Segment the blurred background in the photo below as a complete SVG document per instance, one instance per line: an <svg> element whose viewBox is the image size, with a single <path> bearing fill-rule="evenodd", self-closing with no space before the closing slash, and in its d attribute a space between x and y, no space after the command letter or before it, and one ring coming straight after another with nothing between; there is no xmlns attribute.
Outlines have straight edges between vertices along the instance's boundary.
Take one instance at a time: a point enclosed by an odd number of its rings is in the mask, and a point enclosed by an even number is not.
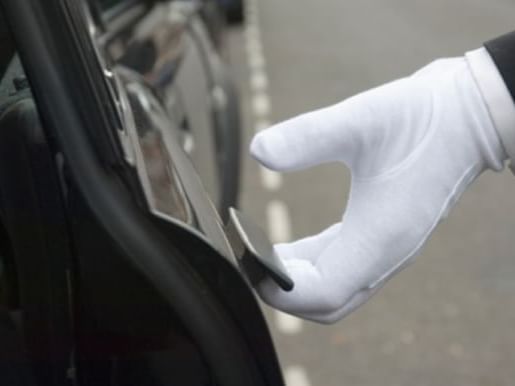
<svg viewBox="0 0 515 386"><path fill-rule="evenodd" d="M436 231L416 263L396 277L371 301L345 320L333 326L322 326L288 317L266 308L289 386L448 385L514 385L515 374L515 180L508 170L500 174L486 173L468 190L450 216ZM246 146L255 132L269 125L303 112L337 102L358 92L413 72L436 58L460 55L501 34L515 29L515 3L509 0L323 0L248 0L245 7L246 26L229 31L229 57L243 96ZM242 208L268 230L275 242L297 239L318 232L339 219L344 211L350 176L342 165L327 165L310 170L279 176L262 169L245 153Z"/></svg>

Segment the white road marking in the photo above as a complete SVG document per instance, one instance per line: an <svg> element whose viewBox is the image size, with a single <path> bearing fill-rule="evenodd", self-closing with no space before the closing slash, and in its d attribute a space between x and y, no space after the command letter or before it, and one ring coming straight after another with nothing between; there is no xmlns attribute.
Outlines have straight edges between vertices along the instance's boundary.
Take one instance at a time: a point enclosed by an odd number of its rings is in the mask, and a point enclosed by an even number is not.
<svg viewBox="0 0 515 386"><path fill-rule="evenodd" d="M299 366L289 366L284 371L285 382L287 386L309 386L311 385L306 372L303 367Z"/></svg>
<svg viewBox="0 0 515 386"><path fill-rule="evenodd" d="M297 334L301 332L303 327L303 323L301 319L279 311L275 311L275 319L278 330L282 333L286 335L293 335Z"/></svg>
<svg viewBox="0 0 515 386"><path fill-rule="evenodd" d="M257 5L255 2L251 1L247 1L245 5L246 7L246 15L248 16L257 15Z"/></svg>
<svg viewBox="0 0 515 386"><path fill-rule="evenodd" d="M260 51L256 50L253 50L249 52L248 59L250 69L253 71L263 70L264 69L266 64L265 61L264 55Z"/></svg>
<svg viewBox="0 0 515 386"><path fill-rule="evenodd" d="M254 36L260 37L260 31L259 22L256 14L251 13L246 16L247 20L246 27L244 31L245 33L245 37Z"/></svg>
<svg viewBox="0 0 515 386"><path fill-rule="evenodd" d="M259 36L252 37L249 35L246 46L247 54L249 58L253 58L258 57L261 62L264 62L263 48L260 41Z"/></svg>
<svg viewBox="0 0 515 386"><path fill-rule="evenodd" d="M259 71L254 71L250 76L250 82L251 90L254 92L265 92L268 88L268 78L264 70L257 70Z"/></svg>
<svg viewBox="0 0 515 386"><path fill-rule="evenodd" d="M246 48L248 52L257 51L261 52L263 51L262 40L261 42L260 32L259 28L255 27L247 29L245 39L246 37L246 44L247 44Z"/></svg>
<svg viewBox="0 0 515 386"><path fill-rule="evenodd" d="M261 179L264 186L267 190L272 191L276 191L280 189L282 185L283 180L281 174L278 173L263 167L260 168L261 172Z"/></svg>
<svg viewBox="0 0 515 386"><path fill-rule="evenodd" d="M245 34L244 36L246 44L245 49L246 47L247 53L248 53L255 49L262 51L263 47L262 48L261 31L257 25L249 22L248 26L245 30Z"/></svg>
<svg viewBox="0 0 515 386"><path fill-rule="evenodd" d="M269 82L266 70L266 63L259 25L258 5L256 0L246 0L246 8L247 26L245 35L247 58L250 72L249 79L251 94L251 106L254 117L255 131L257 133L270 126L271 103L268 91ZM272 200L266 207L267 222L270 240L274 243L291 241L291 222L288 207L284 202L277 200ZM302 320L278 311L275 312L275 323L279 332L289 335L301 333L303 326ZM285 369L284 373L287 386L311 386L305 369L300 366L292 366ZM280 189L283 182L281 175L265 168L260 167L261 178L264 188L272 192Z"/></svg>
<svg viewBox="0 0 515 386"><path fill-rule="evenodd" d="M270 238L273 243L280 243L287 242L291 240L291 228L290 217L288 208L284 202L277 200L273 200L268 203L266 213L267 211L267 218L269 234Z"/></svg>
<svg viewBox="0 0 515 386"><path fill-rule="evenodd" d="M256 118L266 118L270 115L271 105L270 100L267 93L262 92L258 93L255 93L252 99L252 110Z"/></svg>

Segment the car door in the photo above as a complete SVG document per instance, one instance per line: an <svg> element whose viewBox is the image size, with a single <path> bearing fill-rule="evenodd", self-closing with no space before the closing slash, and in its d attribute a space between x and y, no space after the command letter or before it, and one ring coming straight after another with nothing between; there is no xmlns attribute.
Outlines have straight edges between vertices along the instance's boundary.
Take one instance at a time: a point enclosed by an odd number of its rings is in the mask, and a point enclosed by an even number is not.
<svg viewBox="0 0 515 386"><path fill-rule="evenodd" d="M180 124L183 119L180 103L175 106L144 76L122 60L113 60L109 36L102 32L88 3L76 0L23 1L3 0L2 5L13 33L21 63L15 66L30 82L29 92L19 96L0 121L0 143L3 147L2 170L0 174L2 193L2 224L6 225L13 265L27 268L17 275L23 328L38 328L43 321L51 333L33 336L37 340L28 349L39 385L83 384L130 385L283 385L275 351L264 318L212 204L180 140ZM131 30L165 2L130 1L121 5L130 8ZM14 202L26 209L28 215L21 220ZM173 70L166 93L174 96ZM169 67L182 59L170 56ZM179 29L175 38L180 41L183 30ZM36 313L26 313L36 303ZM49 338L37 342L41 335Z"/></svg>

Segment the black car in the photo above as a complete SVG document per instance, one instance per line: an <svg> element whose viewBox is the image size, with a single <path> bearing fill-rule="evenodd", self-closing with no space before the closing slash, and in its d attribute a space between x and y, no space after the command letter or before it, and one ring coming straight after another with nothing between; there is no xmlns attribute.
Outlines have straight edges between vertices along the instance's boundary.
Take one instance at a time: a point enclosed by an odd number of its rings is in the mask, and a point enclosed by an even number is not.
<svg viewBox="0 0 515 386"><path fill-rule="evenodd" d="M113 385L247 386L283 385L276 353L252 287L267 275L288 290L293 286L275 259L270 245L253 223L233 211L227 227L219 217L235 199L234 169L238 152L231 153L238 141L236 98L225 69L207 35L196 4L189 1L0 0L2 17L10 27L12 36L3 30L0 58L0 354L0 385Z"/></svg>

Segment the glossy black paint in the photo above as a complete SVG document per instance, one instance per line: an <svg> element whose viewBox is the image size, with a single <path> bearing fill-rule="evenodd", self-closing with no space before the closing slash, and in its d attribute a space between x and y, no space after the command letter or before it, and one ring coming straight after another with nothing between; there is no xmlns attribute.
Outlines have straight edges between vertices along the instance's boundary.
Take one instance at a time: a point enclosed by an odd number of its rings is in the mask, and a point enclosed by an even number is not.
<svg viewBox="0 0 515 386"><path fill-rule="evenodd" d="M112 43L122 34L129 36L134 26L145 24L145 15L153 15L152 3L136 8L113 33L100 28L84 3L72 0L28 1L3 0L11 25L16 25L15 37L43 124L42 146L61 163L50 166L59 178L53 185L62 191L65 203L62 213L66 218L73 254L72 275L68 276L65 292L69 302L61 302L61 310L72 316L74 331L70 354L58 375L66 377L71 384L148 385L180 384L186 386L209 384L226 385L282 385L280 370L267 327L255 298L228 244L219 219L181 145L177 124L181 122L180 107L170 108L168 95L163 96L156 84L167 84L166 92L173 94L178 75L172 64L184 60L170 54L156 77L147 78L141 73L152 66L149 61L131 67L122 61L124 45L119 58L111 58ZM64 237L50 235L44 242L51 243ZM47 192L43 190L38 202L44 202ZM50 379L42 384L55 385Z"/></svg>

